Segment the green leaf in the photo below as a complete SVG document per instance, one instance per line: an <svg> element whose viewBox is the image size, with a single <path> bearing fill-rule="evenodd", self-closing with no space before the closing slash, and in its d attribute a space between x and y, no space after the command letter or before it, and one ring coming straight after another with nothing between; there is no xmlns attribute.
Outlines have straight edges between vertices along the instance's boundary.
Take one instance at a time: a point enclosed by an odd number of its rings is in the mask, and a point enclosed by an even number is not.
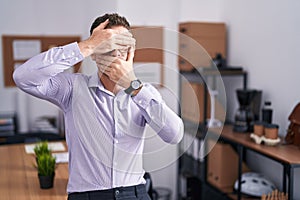
<svg viewBox="0 0 300 200"><path fill-rule="evenodd" d="M46 176L53 175L55 171L56 159L55 157L50 154L42 154L38 157L37 164L38 174Z"/></svg>
<svg viewBox="0 0 300 200"><path fill-rule="evenodd" d="M46 141L41 141L43 142L39 142L34 148L34 150L36 157L38 157L42 154L51 154L51 152L48 146L48 142Z"/></svg>

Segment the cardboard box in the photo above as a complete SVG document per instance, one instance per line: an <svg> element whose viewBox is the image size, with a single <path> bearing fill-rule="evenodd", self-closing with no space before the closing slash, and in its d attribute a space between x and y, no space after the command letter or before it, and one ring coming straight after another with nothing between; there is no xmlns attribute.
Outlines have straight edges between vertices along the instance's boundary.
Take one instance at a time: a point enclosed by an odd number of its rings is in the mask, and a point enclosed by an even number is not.
<svg viewBox="0 0 300 200"><path fill-rule="evenodd" d="M195 68L202 67L211 67L211 58L214 58L219 52L226 59L226 43L227 39L226 32L226 27L224 23L214 23L192 22L188 22L186 23L179 23L179 30L182 34L179 35L179 69L182 71L191 71Z"/></svg>
<svg viewBox="0 0 300 200"><path fill-rule="evenodd" d="M139 26L132 26L131 28L131 32L136 40L136 44L135 51L134 62L156 62L163 63L164 61L163 56L164 52L163 43L163 27L159 27L159 26L155 27Z"/></svg>
<svg viewBox="0 0 300 200"><path fill-rule="evenodd" d="M183 82L182 85L181 101L182 117L196 123L199 123L204 122L204 84L193 83ZM210 106L209 97L208 100L208 107L207 112L208 118L210 115Z"/></svg>
<svg viewBox="0 0 300 200"><path fill-rule="evenodd" d="M230 144L226 144L217 142L213 147L211 151L209 152L208 156L207 177L207 181L211 184L217 187L222 188L227 187L231 187L233 188L235 182L238 178L238 155L231 146ZM249 171L249 170L245 163L243 163L243 172ZM210 142L208 143L212 148L212 141L208 141Z"/></svg>
<svg viewBox="0 0 300 200"><path fill-rule="evenodd" d="M225 23L207 22L184 22L179 24L179 31L182 33L192 37L196 36L205 37L224 37L226 34L226 27Z"/></svg>
<svg viewBox="0 0 300 200"><path fill-rule="evenodd" d="M147 82L151 82L163 86L164 84L164 46L163 42L164 36L164 31L163 27L159 26L131 26L131 32L136 40L135 52L134 59L134 64L140 64L137 74L139 78ZM159 71L154 70L154 71L150 70L148 65L144 65L142 63L152 63L156 64L159 63L160 67ZM145 69L145 66L148 66L148 69Z"/></svg>
<svg viewBox="0 0 300 200"><path fill-rule="evenodd" d="M205 107L204 104L204 93L205 87L204 83L196 83L183 81L182 83L181 94L181 109L182 117L196 123L203 123L205 119L204 118ZM217 100L219 99L215 99L215 118L220 119L225 119L226 114L223 105ZM210 118L211 114L211 106L210 95L208 91L207 92L207 97L206 120Z"/></svg>

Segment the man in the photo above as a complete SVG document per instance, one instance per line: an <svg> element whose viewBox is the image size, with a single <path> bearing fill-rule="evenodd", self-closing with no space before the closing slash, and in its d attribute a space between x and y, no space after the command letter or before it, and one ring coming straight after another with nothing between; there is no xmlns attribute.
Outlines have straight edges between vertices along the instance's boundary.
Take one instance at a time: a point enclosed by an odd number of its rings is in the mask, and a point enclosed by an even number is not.
<svg viewBox="0 0 300 200"><path fill-rule="evenodd" d="M144 170L142 164L142 156L144 144L144 130L147 123L166 143L177 144L183 136L183 124L181 119L170 109L166 106L157 90L149 84L143 83L136 78L133 69L133 63L135 40L129 31L129 24L125 18L115 14L107 14L96 19L91 28L91 35L87 40L50 49L30 59L15 70L13 77L18 87L28 93L51 102L60 107L64 113L66 132L66 137L69 153L69 179L67 189L69 199L106 199L150 199L145 190ZM98 67L98 72L91 76L62 72L90 55Z"/></svg>

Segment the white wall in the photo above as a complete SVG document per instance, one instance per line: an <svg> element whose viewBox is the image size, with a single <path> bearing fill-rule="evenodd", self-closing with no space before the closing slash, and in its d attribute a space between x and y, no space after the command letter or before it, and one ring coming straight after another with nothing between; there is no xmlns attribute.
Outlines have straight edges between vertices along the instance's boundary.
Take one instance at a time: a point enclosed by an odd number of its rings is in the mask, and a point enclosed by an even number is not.
<svg viewBox="0 0 300 200"><path fill-rule="evenodd" d="M221 4L219 3L223 0L180 0L179 22L194 21L216 22L218 22L221 20L220 15Z"/></svg>
<svg viewBox="0 0 300 200"><path fill-rule="evenodd" d="M242 64L249 73L249 87L263 90L263 95L264 99L272 101L272 105L274 109L274 123L280 124L280 133L284 135L288 125L288 116L296 103L300 101L300 93L296 92L295 86L300 85L300 80L298 76L300 69L295 59L300 55L300 27L297 25L300 21L300 15L298 11L300 7L300 2L296 0L280 1L265 0L261 1L256 0L252 1L246 1L230 0L228 1L223 1L221 18L225 21L228 26L229 45L228 58L229 62L235 64Z"/></svg>

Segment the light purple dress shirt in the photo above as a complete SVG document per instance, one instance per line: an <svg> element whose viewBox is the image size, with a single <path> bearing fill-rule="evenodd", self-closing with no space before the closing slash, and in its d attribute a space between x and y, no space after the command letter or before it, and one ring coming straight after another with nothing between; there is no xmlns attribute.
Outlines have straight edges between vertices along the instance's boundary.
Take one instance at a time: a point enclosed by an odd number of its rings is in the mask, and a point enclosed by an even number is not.
<svg viewBox="0 0 300 200"><path fill-rule="evenodd" d="M30 59L15 70L13 77L17 86L26 92L37 97L51 102L60 107L64 113L66 138L69 152L69 179L67 189L67 193L108 189L116 187L136 185L146 182L143 178L144 173L142 160L145 138L144 130L147 123L154 130L161 139L168 143L173 144L179 143L183 135L183 122L171 109L167 107L158 91L152 85L145 83L137 95L132 97L121 90L115 95L104 88L96 72L93 76L63 72L84 59L76 42L64 46L53 48Z"/></svg>

